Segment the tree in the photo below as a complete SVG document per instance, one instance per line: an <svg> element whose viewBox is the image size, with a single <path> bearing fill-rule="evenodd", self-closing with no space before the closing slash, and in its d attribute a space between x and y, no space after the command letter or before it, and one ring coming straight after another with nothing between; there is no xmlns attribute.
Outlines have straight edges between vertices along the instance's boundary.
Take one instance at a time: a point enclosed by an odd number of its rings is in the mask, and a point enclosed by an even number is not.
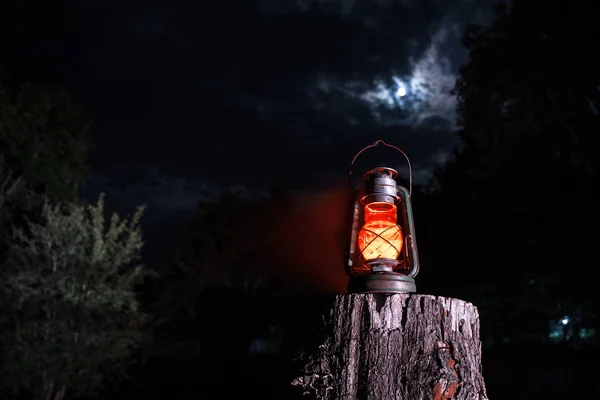
<svg viewBox="0 0 600 400"><path fill-rule="evenodd" d="M226 290L243 293L251 296L255 294L262 282L262 277L252 269L259 243L257 237L251 234L253 216L257 214L259 202L226 193L217 201L200 203L194 216L189 223L182 242L171 259L158 269L163 285L160 302L165 314L186 320L193 319L197 316L198 299L207 291Z"/></svg>
<svg viewBox="0 0 600 400"><path fill-rule="evenodd" d="M62 200L72 199L77 192L77 186L87 173L87 158L92 142L90 131L91 122L81 105L75 101L69 93L64 90L30 84L19 85L9 82L7 78L0 74L0 152L6 164L11 167L14 176L24 179L32 190L45 193L53 199Z"/></svg>
<svg viewBox="0 0 600 400"><path fill-rule="evenodd" d="M257 234L262 225L257 223L260 219L261 201L249 199L230 193L225 193L216 201L200 203L195 216L190 221L182 241L172 258L158 267L157 298L156 314L167 329L157 329L157 335L167 341L179 340L183 337L192 337L202 349L202 353L215 369L221 362L228 366L231 373L231 365L242 366L234 361L247 356L250 344L257 332L267 326L264 322L270 304L263 306L261 293L268 283L264 274L257 271L258 253L263 235ZM170 336L177 331L176 337Z"/></svg>
<svg viewBox="0 0 600 400"><path fill-rule="evenodd" d="M87 173L86 159L91 146L90 121L80 105L64 90L30 84L18 85L0 73L0 250L0 261L3 256L6 239L14 226L22 226L25 215L36 214L46 198L57 201L73 199L77 191L77 186Z"/></svg>
<svg viewBox="0 0 600 400"><path fill-rule="evenodd" d="M131 218L121 219L114 213L108 222L104 214L104 196L100 195L96 206L73 203L53 203L46 201L38 218L27 222L24 227L15 228L6 259L0 270L0 302L2 309L0 316L0 384L16 392L30 392L39 398L61 400L68 389L78 394L88 394L99 388L107 378L116 377L128 366L133 352L142 337L142 329L146 316L140 309L134 288L141 279L140 252L143 244L139 223L143 209L139 208Z"/></svg>
<svg viewBox="0 0 600 400"><path fill-rule="evenodd" d="M567 271L583 268L591 257L594 246L591 236L585 234L583 222L597 219L595 186L598 179L598 163L594 154L599 149L600 105L598 70L600 66L599 60L581 53L574 44L597 34L596 14L588 6L515 0L510 6L499 7L494 21L490 26L472 25L465 30L463 41L469 52L468 62L461 68L456 86L460 132L462 146L437 175L437 183L440 188L440 220L450 229L437 239L439 254L455 254L437 261L446 264L450 273L460 277L473 294L495 307L495 314L510 315L513 322L510 327L484 327L484 332L516 337L529 333L518 329L539 326L538 334L547 329L548 318L575 311L595 289L593 283ZM487 290L482 292L467 278L469 274L479 281L487 275ZM530 302L534 293L537 301Z"/></svg>

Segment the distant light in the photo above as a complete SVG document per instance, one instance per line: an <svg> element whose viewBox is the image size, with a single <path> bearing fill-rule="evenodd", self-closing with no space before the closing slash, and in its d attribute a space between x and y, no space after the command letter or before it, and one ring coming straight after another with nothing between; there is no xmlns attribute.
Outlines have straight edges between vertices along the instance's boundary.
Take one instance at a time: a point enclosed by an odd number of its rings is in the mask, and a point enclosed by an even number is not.
<svg viewBox="0 0 600 400"><path fill-rule="evenodd" d="M402 97L406 95L406 91L405 87L401 85L397 90L396 95L400 97Z"/></svg>
<svg viewBox="0 0 600 400"><path fill-rule="evenodd" d="M561 320L561 322L563 325L567 325L569 322L569 318L570 317L566 316Z"/></svg>

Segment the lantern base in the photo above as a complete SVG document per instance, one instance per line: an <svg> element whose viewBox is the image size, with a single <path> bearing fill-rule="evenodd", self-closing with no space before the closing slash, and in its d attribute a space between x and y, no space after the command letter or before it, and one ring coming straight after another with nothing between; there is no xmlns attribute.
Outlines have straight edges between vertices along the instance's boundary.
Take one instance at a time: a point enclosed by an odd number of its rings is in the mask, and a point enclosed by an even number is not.
<svg viewBox="0 0 600 400"><path fill-rule="evenodd" d="M414 279L402 274L393 272L376 272L372 273L351 277L348 286L348 293L409 293L416 292L416 285Z"/></svg>

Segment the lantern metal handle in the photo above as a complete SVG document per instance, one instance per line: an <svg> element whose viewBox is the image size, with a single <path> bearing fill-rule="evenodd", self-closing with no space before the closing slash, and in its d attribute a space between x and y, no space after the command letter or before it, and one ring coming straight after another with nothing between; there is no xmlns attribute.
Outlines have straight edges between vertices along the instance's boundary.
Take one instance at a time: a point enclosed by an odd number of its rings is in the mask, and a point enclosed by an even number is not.
<svg viewBox="0 0 600 400"><path fill-rule="evenodd" d="M378 140L372 144L365 147L358 152L354 157L350 165L349 172L349 178L350 186L353 187L352 182L352 171L354 163L361 153L380 144L380 143L387 147L389 147L398 151L404 156L408 164L409 176L409 191L408 193L410 198L412 191L412 168L410 160L406 153L398 147L393 145L389 144L382 140Z"/></svg>

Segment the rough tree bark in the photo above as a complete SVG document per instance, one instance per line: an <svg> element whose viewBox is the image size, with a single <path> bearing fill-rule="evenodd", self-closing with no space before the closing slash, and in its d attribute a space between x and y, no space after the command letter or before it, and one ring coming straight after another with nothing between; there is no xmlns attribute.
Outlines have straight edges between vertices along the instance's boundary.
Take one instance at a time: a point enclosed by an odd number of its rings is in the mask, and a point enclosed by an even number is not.
<svg viewBox="0 0 600 400"><path fill-rule="evenodd" d="M303 357L303 370L292 383L310 398L333 400L380 400L461 399L478 400L487 399L481 364L481 344L479 336L479 318L477 308L470 303L457 299L415 294L352 294L337 296L326 320L323 343L313 353Z"/></svg>

